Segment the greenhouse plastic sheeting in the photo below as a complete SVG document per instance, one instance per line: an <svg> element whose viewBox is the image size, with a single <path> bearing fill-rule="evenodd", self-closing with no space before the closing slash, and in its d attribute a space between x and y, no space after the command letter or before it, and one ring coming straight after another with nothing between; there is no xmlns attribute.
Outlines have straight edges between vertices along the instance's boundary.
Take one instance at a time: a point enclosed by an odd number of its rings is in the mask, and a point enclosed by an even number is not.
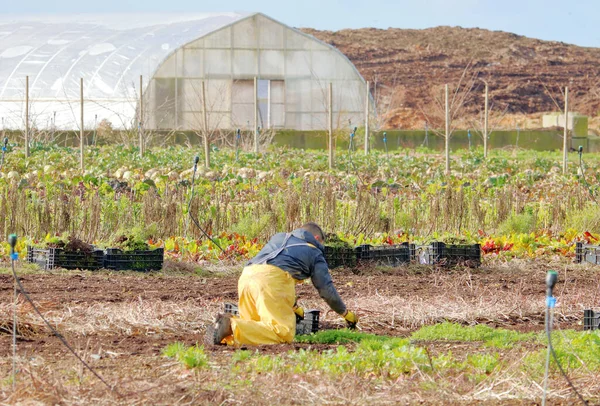
<svg viewBox="0 0 600 406"><path fill-rule="evenodd" d="M24 128L24 120L26 77L29 76L30 122L33 127L46 128L52 127L69 129L78 128L80 117L80 77L84 82L85 115L84 122L86 127L94 125L94 121L106 118L118 127L126 128L132 125L139 96L139 77L143 75L145 87L162 62L173 52L183 45L251 15L240 13L218 13L214 14L188 14L180 15L158 14L46 16L0 16L0 114L3 128Z"/></svg>

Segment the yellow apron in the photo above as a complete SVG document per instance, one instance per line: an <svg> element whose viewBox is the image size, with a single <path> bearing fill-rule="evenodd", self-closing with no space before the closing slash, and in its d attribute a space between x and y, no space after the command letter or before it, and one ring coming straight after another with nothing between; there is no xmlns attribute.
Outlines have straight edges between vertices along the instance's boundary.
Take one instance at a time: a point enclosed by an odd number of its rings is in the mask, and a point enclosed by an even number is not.
<svg viewBox="0 0 600 406"><path fill-rule="evenodd" d="M232 318L233 341L225 339L228 344L243 345L241 344L251 345L289 343L294 340L296 325L296 318L293 308L295 300L295 280L286 272L275 266L263 264L249 266L244 269L238 282L239 302L239 310L240 316Z"/></svg>
<svg viewBox="0 0 600 406"><path fill-rule="evenodd" d="M286 245L291 234L288 234L280 248L265 258L261 264L255 264L245 267L238 282L239 305L238 303L239 317L232 318L232 327L233 335L223 340L226 344L239 346L244 344L251 345L289 343L294 339L296 327L296 316L293 308L295 301L295 284L303 282L292 278L290 274L275 266L265 264L267 260L275 257L286 248L293 246L306 245L316 248L311 244L306 243Z"/></svg>

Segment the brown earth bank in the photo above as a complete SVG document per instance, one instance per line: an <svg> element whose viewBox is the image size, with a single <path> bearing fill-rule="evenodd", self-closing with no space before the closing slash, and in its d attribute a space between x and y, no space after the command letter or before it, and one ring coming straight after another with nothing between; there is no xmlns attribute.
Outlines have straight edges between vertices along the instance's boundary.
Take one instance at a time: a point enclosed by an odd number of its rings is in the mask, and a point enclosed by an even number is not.
<svg viewBox="0 0 600 406"><path fill-rule="evenodd" d="M125 274L107 272L29 273L22 275L22 284L50 323L58 329L78 352L112 382L118 381L128 393L123 399L107 394L102 385L83 372L75 359L34 313L30 305L20 298L18 302L18 355L28 366L23 368L23 379L36 385L24 387L20 393L27 399L37 399L42 404L80 404L95 400L100 404L127 404L134 402L164 404L186 403L209 404L224 402L232 394L226 383L215 383L214 390L191 391L190 385L205 386L216 377L204 373L190 374L162 356L161 352L168 344L178 341L191 345L202 342L206 326L225 302L236 302L237 275L231 272L210 276L187 273ZM544 277L548 269L558 269L556 329L581 329L582 309L600 304L600 288L597 270L590 266L575 265L564 261L515 261L505 264L485 264L479 269L460 268L449 270L417 266L333 271L334 283L350 308L355 309L361 318L360 329L365 332L404 337L423 326L447 320L467 325L483 324L526 332L544 330ZM0 273L0 375L10 372L13 287L12 275ZM300 303L306 308L321 309L322 328L335 329L344 327L340 317L328 310L311 284L300 284L297 289ZM451 351L461 357L484 350L480 343L432 343L417 343L433 354ZM333 345L293 343L284 345L247 348L265 354L281 354L302 349L322 351L337 347ZM255 390L236 397L254 404L272 404L276 395L259 392L273 382L253 382ZM212 363L227 365L235 349L223 347L207 349ZM87 390L80 381L76 397L72 397L65 375L91 385ZM319 403L317 399L298 399L286 397L282 404ZM361 404L361 396L376 396L378 389L368 389L350 403ZM17 398L4 391L5 401L9 404L18 403ZM504 399L500 404L532 404L526 401ZM388 388L390 396L403 393ZM350 385L351 378L346 378L340 385ZM42 388L47 398L39 399ZM440 405L457 402L440 400ZM533 352L540 345L531 344ZM286 375L280 380L295 379ZM0 404L4 396L0 390Z"/></svg>
<svg viewBox="0 0 600 406"><path fill-rule="evenodd" d="M511 122L504 122L506 126L520 123L522 129L542 125L540 120L527 120L528 116L542 112L559 111L564 108L563 88L569 86L571 110L595 117L600 110L600 76L597 67L600 60L600 49L580 47L559 42L539 40L505 32L480 29L443 26L421 30L392 28L384 29L347 29L334 32L304 28L303 31L337 48L351 60L364 78L372 83L372 90L384 128L422 129L424 120L433 121L438 117L435 98L439 98L442 86L448 82L452 93L461 83L472 89L459 116L478 116L483 107L483 80L488 81L492 108L498 115L512 116Z"/></svg>

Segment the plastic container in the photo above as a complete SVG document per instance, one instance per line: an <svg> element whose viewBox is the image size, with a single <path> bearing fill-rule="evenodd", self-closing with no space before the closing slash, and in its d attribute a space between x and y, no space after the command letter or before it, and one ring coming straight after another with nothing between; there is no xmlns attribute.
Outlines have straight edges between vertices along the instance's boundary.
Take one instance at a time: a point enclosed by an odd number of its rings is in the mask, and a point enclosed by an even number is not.
<svg viewBox="0 0 600 406"><path fill-rule="evenodd" d="M230 303L224 303L224 313L235 314L233 315L239 316L238 306L234 304Z"/></svg>
<svg viewBox="0 0 600 406"><path fill-rule="evenodd" d="M73 251L66 251L61 248L53 248L43 249L27 246L27 262L36 264L45 270L57 268L62 268L72 270L76 269L89 270L97 270L103 268L104 251L100 250L95 250L91 252Z"/></svg>
<svg viewBox="0 0 600 406"><path fill-rule="evenodd" d="M407 243L402 243L404 244L392 245L373 246L371 245L362 245L356 248L358 261L382 265L396 266L409 263L411 259L410 245Z"/></svg>
<svg viewBox="0 0 600 406"><path fill-rule="evenodd" d="M329 268L330 269L340 267L344 267L353 268L357 266L358 257L357 256L357 252L355 248L324 246L324 255Z"/></svg>
<svg viewBox="0 0 600 406"><path fill-rule="evenodd" d="M584 330L596 330L600 328L600 312L596 312L591 309L588 309L584 310Z"/></svg>
<svg viewBox="0 0 600 406"><path fill-rule="evenodd" d="M434 242L430 245L417 248L415 255L419 263L433 265L448 267L463 265L470 267L479 267L481 264L481 251L480 244L466 245L451 245L440 242Z"/></svg>
<svg viewBox="0 0 600 406"><path fill-rule="evenodd" d="M583 244L582 242L576 242L576 252L575 261L578 263L587 262L593 264L600 264L600 246L590 245Z"/></svg>
<svg viewBox="0 0 600 406"><path fill-rule="evenodd" d="M296 323L296 335L305 335L315 333L319 331L319 325L320 311L315 309L310 310L305 310L304 319Z"/></svg>
<svg viewBox="0 0 600 406"><path fill-rule="evenodd" d="M308 334L315 333L319 330L319 325L320 311L315 309L310 310L305 310L304 319L296 323L296 335L304 335ZM224 312L235 315L235 316L239 316L238 306L234 304L230 303L224 303Z"/></svg>
<svg viewBox="0 0 600 406"><path fill-rule="evenodd" d="M104 268L112 270L129 270L147 272L145 271L162 270L164 259L164 248L157 248L153 250L133 251L125 251L115 248L110 248L105 250L104 261Z"/></svg>

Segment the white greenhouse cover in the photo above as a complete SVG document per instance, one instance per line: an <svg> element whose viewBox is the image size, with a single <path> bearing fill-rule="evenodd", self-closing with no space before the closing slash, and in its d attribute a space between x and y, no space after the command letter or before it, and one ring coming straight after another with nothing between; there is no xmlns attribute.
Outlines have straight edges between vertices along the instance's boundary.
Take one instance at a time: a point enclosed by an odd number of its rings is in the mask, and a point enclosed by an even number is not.
<svg viewBox="0 0 600 406"><path fill-rule="evenodd" d="M139 97L139 76L143 75L145 87L162 62L181 46L251 15L250 13L209 13L205 14L150 14L42 15L36 16L0 15L0 115L3 128L24 128L26 76L29 76L30 122L33 127L73 129L79 128L80 112L80 77L84 80L85 128L94 127L94 121L106 118L117 128L130 127L135 119L137 101Z"/></svg>

